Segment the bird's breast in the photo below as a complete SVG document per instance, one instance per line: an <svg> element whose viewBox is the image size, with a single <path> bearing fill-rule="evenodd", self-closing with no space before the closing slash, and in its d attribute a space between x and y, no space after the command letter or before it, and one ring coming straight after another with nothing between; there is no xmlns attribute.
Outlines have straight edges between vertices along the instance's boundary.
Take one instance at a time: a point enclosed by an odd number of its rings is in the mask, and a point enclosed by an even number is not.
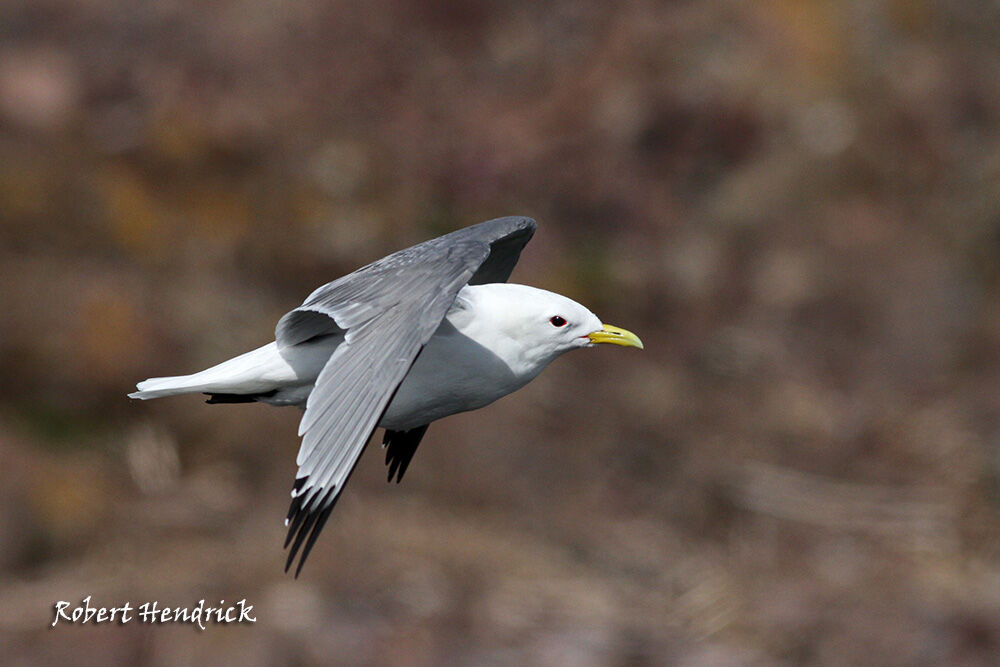
<svg viewBox="0 0 1000 667"><path fill-rule="evenodd" d="M449 321L445 320L420 353L389 405L379 425L394 430L404 430L417 427L449 415L482 407L520 388L532 378L516 375L504 360L488 348L457 330Z"/></svg>

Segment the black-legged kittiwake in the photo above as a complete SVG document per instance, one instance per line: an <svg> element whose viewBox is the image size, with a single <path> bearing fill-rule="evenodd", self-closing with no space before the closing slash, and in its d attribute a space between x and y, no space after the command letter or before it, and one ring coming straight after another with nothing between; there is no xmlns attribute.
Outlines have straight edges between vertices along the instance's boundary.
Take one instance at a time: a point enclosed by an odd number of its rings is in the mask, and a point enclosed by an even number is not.
<svg viewBox="0 0 1000 667"><path fill-rule="evenodd" d="M526 217L504 217L468 227L397 252L316 289L302 305L283 316L277 324L274 342L192 375L147 379L129 397L143 399L195 392L209 394L209 403L260 402L304 408L299 430L302 441L297 459L298 469L288 519L286 572L301 551L296 577L376 426L383 427L389 478L401 479L430 422L452 414L480 408L524 386L557 357L570 350L606 343L643 348L637 335L604 323L583 306L563 296L532 287L506 283L521 252L534 233L537 223Z"/></svg>

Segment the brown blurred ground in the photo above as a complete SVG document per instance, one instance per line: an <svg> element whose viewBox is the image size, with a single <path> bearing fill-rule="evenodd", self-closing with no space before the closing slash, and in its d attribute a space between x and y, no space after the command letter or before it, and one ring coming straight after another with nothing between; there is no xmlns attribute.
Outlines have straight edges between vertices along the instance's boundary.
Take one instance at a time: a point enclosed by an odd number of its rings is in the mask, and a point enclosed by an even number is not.
<svg viewBox="0 0 1000 667"><path fill-rule="evenodd" d="M1000 8L989 2L767 0L763 2L295 2L150 3L46 0L0 3L0 567L0 649L4 664L544 664L548 665L733 664L982 664L1000 656L1000 79ZM299 581L282 575L282 521L294 470L296 411L255 406L205 406L195 396L138 404L123 396L139 378L198 370L270 339L275 321L318 285L393 250L504 213L533 215L541 224L513 279L565 293L644 338L645 352L597 349L562 359L526 389L489 408L434 424L402 486L386 486L378 447L368 451ZM187 626L47 627L56 599L107 604L249 598L259 623L196 631Z"/></svg>

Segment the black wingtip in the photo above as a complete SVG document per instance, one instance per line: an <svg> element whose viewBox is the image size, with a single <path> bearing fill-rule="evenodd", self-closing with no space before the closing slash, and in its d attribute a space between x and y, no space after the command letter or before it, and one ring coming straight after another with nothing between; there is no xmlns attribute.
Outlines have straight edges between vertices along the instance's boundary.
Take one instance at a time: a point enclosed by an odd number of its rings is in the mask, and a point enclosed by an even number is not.
<svg viewBox="0 0 1000 667"><path fill-rule="evenodd" d="M300 551L299 562L294 575L297 578L318 537L339 499L341 490L348 482L355 469L353 465L339 486L332 486L327 489L306 489L308 476L297 478L295 484L295 494L292 499L287 519L289 528L286 536L285 547L291 546L285 567L286 574Z"/></svg>
<svg viewBox="0 0 1000 667"><path fill-rule="evenodd" d="M319 535L332 512L337 500L336 497L330 505L321 511L317 520L303 548L300 560L294 576L297 579L307 558L311 551Z"/></svg>
<svg viewBox="0 0 1000 667"><path fill-rule="evenodd" d="M301 523L308 513L304 504L303 494L300 493L308 477L296 478L293 490L293 497L285 521L288 528L283 548L288 548Z"/></svg>
<svg viewBox="0 0 1000 667"><path fill-rule="evenodd" d="M287 572L297 555L304 539L306 535L315 522L318 516L316 512L303 512L306 516L305 520L301 522L301 525L297 525L295 534L290 529L290 534L294 534L294 541L288 555L285 566L285 571ZM298 567L300 572L303 563L301 560Z"/></svg>
<svg viewBox="0 0 1000 667"><path fill-rule="evenodd" d="M338 498L337 487L332 487L318 495L314 495L305 500L309 493L301 493L293 497L287 518L288 526L284 548L290 548L286 561L284 570L287 574L298 556L298 563L293 577L298 577L319 535L332 512ZM301 491L307 478L301 478L296 481L296 492Z"/></svg>
<svg viewBox="0 0 1000 667"><path fill-rule="evenodd" d="M394 448L387 446L391 444L391 431L387 430L386 429L382 445L385 450L385 463L388 468L387 483L391 483L395 470L395 455Z"/></svg>
<svg viewBox="0 0 1000 667"><path fill-rule="evenodd" d="M387 482L392 483L394 477L397 484L400 483L422 438L426 432L428 424L405 431L398 431L386 430L382 446L386 448L386 464L389 468Z"/></svg>

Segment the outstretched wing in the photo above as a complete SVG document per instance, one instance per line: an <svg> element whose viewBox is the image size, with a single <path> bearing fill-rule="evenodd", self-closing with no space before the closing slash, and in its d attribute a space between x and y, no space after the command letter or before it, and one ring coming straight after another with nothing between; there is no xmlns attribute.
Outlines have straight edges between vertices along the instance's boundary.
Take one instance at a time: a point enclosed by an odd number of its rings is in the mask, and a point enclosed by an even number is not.
<svg viewBox="0 0 1000 667"><path fill-rule="evenodd" d="M296 572L297 576L380 417L425 343L438 327L464 285L506 281L536 225L529 217L505 217L481 223L395 253L315 290L300 307L285 315L275 328L279 350L320 335L342 332L343 338L317 378L298 430L303 439L297 459L298 471L287 521L288 531L285 546L292 545L286 564L286 572L301 548L302 554Z"/></svg>

